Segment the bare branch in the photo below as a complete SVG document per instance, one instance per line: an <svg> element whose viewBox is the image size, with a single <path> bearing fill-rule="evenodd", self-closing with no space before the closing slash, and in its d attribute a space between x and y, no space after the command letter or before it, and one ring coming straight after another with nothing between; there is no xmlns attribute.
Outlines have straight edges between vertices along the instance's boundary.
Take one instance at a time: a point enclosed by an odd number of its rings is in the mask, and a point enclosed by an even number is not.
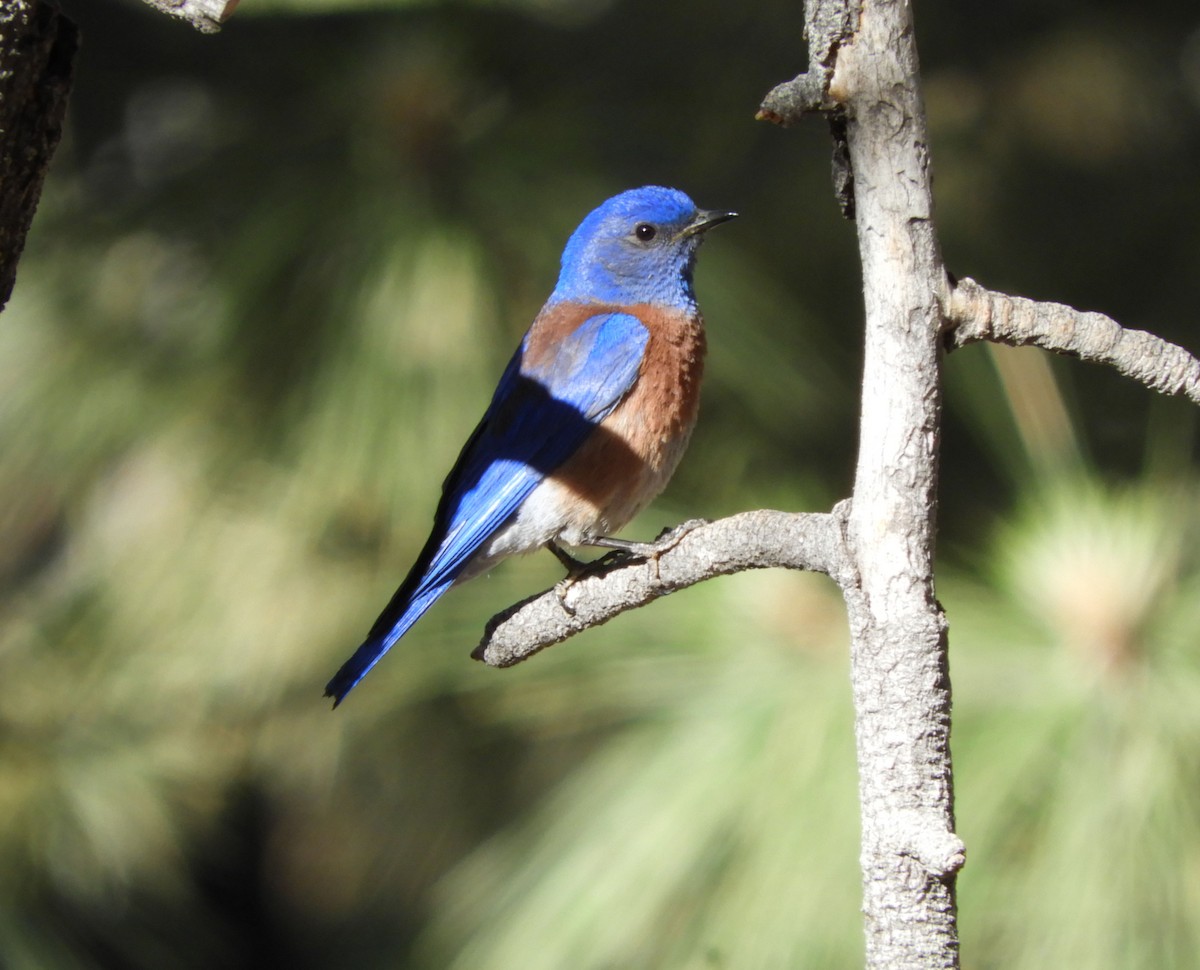
<svg viewBox="0 0 1200 970"><path fill-rule="evenodd" d="M511 666L550 646L626 611L705 580L751 569L779 567L824 572L845 588L855 582L852 564L843 537L843 524L849 503L840 503L831 514L791 513L767 510L751 511L695 527L655 558L619 564L575 581L560 599L558 586L515 605L492 619L472 656L495 667Z"/></svg>
<svg viewBox="0 0 1200 970"><path fill-rule="evenodd" d="M959 281L950 297L947 316L953 328L946 333L947 349L956 349L970 343L984 340L1016 346L1033 345L1044 349L1110 365L1123 374L1165 394L1183 394L1200 405L1200 360L1179 346L1145 331L1125 328L1101 313L1079 311L1065 305L1011 296L990 291L968 278Z"/></svg>
<svg viewBox="0 0 1200 970"><path fill-rule="evenodd" d="M148 4L161 12L188 22L200 32L209 34L218 32L221 26L232 14L239 0L144 0Z"/></svg>

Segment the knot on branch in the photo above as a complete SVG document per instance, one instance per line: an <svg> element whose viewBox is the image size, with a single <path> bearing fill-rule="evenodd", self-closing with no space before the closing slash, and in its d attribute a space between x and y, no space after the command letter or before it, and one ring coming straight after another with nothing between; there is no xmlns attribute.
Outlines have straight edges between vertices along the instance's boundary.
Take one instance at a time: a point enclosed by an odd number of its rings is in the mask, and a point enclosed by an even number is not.
<svg viewBox="0 0 1200 970"><path fill-rule="evenodd" d="M900 853L916 861L931 875L939 879L944 879L958 872L965 863L966 848L961 839L947 827L943 818L935 813L913 811L904 813L901 822L902 837L899 847Z"/></svg>

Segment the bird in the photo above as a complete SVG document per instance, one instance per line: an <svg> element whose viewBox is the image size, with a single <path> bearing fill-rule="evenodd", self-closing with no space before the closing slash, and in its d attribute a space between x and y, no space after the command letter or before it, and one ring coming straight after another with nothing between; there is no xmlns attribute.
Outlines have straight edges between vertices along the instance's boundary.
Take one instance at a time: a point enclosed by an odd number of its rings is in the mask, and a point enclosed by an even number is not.
<svg viewBox="0 0 1200 970"><path fill-rule="evenodd" d="M648 547L612 536L663 490L682 457L696 421L706 344L703 322L692 285L697 250L706 231L737 216L736 211L699 209L685 192L660 186L646 186L617 193L589 213L567 239L555 288L520 343L502 375L488 407L444 481L431 534L406 577L355 652L325 686L336 708L381 658L450 587L484 573L506 557L548 547L572 574L584 567L561 547L594 546L633 554Z"/></svg>

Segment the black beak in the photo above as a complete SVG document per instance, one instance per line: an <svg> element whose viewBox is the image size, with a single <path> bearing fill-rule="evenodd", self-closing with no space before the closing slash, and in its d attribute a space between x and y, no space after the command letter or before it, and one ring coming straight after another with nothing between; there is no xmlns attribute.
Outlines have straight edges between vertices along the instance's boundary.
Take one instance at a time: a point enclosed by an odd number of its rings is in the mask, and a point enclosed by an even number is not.
<svg viewBox="0 0 1200 970"><path fill-rule="evenodd" d="M681 235L689 236L701 233L716 225L730 220L738 216L737 212L722 210L709 210L699 209L692 220L682 231Z"/></svg>

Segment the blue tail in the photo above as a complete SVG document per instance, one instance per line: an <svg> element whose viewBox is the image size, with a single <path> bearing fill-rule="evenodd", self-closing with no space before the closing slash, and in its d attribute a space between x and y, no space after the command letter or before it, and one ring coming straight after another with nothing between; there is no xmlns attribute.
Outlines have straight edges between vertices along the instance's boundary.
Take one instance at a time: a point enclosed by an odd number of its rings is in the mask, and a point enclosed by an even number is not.
<svg viewBox="0 0 1200 970"><path fill-rule="evenodd" d="M382 657L453 584L451 580L441 584L421 590L404 604L396 602L405 591L402 587L397 596L380 617L362 644L342 666L325 687L325 696L334 698L334 709L338 706L349 692L373 667ZM400 615L392 620L397 607L403 607Z"/></svg>
<svg viewBox="0 0 1200 970"><path fill-rule="evenodd" d="M470 437L445 481L430 536L408 575L358 649L326 686L325 695L333 697L335 708L379 660L462 574L494 561L499 555L488 553L482 564L474 557L518 511L541 481L575 452L632 387L640 370L650 333L638 318L625 313L599 312L582 316L570 334L559 339L553 353L526 374L522 369L528 334L510 361L483 418Z"/></svg>

